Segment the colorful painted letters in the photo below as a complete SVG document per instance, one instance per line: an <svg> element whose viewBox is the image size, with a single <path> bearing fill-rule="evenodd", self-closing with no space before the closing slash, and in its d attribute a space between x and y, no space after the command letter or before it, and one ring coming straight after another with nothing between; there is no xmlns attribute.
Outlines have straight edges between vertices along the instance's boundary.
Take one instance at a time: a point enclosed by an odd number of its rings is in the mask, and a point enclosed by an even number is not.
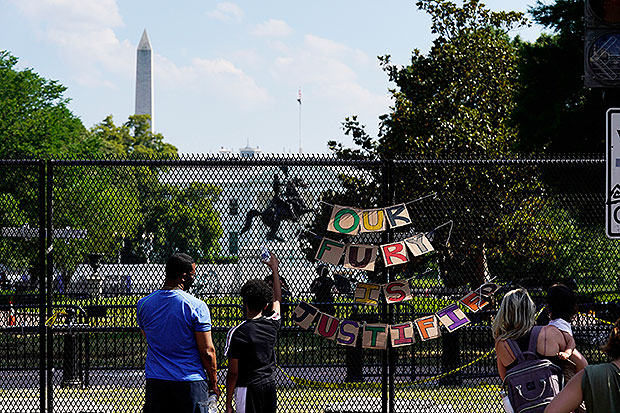
<svg viewBox="0 0 620 413"><path fill-rule="evenodd" d="M315 318L318 313L319 315L319 310L315 307L309 304L304 302L300 302L295 309L292 316L292 320L303 329L306 330L309 328L312 322Z"/></svg>
<svg viewBox="0 0 620 413"><path fill-rule="evenodd" d="M387 324L364 324L363 330L362 345L363 348L383 349L387 348Z"/></svg>
<svg viewBox="0 0 620 413"><path fill-rule="evenodd" d="M363 245L346 245L344 266L347 268L370 271L374 271L378 248L377 246Z"/></svg>
<svg viewBox="0 0 620 413"><path fill-rule="evenodd" d="M413 323L410 321L404 323L390 326L390 333L391 343L392 347L398 347L408 345L412 345L415 341L414 336L414 332Z"/></svg>
<svg viewBox="0 0 620 413"><path fill-rule="evenodd" d="M334 265L338 265L345 247L345 244L324 237L322 241L315 257L316 260L333 264Z"/></svg>

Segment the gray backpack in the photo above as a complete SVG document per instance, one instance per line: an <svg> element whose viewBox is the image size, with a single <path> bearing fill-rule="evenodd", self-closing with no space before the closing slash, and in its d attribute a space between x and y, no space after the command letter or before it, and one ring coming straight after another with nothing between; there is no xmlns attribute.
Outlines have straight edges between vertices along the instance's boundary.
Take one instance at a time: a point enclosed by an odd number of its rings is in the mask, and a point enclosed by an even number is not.
<svg viewBox="0 0 620 413"><path fill-rule="evenodd" d="M517 361L515 366L508 370L503 383L504 387L515 413L525 412L530 413L544 412L546 407L559 392L562 385L562 369L546 359L540 359L536 354L537 340L542 327L536 326L531 331L528 349L525 353L521 351L516 341L511 339L506 339Z"/></svg>

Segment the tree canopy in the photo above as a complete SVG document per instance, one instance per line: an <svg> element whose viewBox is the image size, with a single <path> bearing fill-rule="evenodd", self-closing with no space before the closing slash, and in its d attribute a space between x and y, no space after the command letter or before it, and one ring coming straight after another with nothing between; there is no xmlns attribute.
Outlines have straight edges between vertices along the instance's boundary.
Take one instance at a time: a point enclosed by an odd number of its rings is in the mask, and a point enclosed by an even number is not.
<svg viewBox="0 0 620 413"><path fill-rule="evenodd" d="M17 70L18 58L5 51L0 51L0 158L46 158L64 156L92 156L97 152L99 144L87 131L80 120L66 107L70 100L63 95L67 88L57 81L44 79L31 69Z"/></svg>

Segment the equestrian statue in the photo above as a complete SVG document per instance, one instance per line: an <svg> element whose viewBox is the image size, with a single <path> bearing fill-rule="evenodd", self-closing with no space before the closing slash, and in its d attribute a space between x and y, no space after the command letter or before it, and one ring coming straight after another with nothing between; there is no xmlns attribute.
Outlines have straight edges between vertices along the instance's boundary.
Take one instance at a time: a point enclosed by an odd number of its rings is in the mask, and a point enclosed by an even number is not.
<svg viewBox="0 0 620 413"><path fill-rule="evenodd" d="M240 232L242 234L248 231L252 225L253 218L260 216L263 224L269 228L267 235L267 240L273 240L283 242L283 238L277 235L279 229L282 221L287 221L298 222L301 216L312 211L306 204L299 192L298 188L305 188L306 186L303 181L296 177L288 179L285 185L284 191L282 191L282 184L278 175L274 175L273 186L274 195L263 211L253 209L247 212L244 226ZM286 178L288 178L288 169L285 167L280 167L284 172Z"/></svg>

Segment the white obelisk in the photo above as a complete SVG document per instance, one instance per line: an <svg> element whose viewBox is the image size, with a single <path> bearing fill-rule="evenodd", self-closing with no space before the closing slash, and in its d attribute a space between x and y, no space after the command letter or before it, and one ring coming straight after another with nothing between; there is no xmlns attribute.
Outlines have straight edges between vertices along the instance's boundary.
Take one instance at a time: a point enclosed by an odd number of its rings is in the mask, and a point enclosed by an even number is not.
<svg viewBox="0 0 620 413"><path fill-rule="evenodd" d="M145 28L137 49L136 78L136 88L135 115L146 114L151 116L150 129L153 133L154 118L153 103L153 78L152 55L152 48Z"/></svg>

